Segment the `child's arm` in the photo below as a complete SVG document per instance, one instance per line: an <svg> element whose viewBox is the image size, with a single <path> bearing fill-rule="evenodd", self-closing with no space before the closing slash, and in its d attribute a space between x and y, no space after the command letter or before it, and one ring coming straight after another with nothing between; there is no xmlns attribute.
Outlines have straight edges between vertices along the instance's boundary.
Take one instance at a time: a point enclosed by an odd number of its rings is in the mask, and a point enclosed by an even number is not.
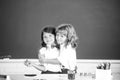
<svg viewBox="0 0 120 80"><path fill-rule="evenodd" d="M60 64L59 60L57 58L55 59L43 59L44 64L45 63L54 64Z"/></svg>
<svg viewBox="0 0 120 80"><path fill-rule="evenodd" d="M44 65L42 65L32 64L33 67L40 71L45 71L45 69Z"/></svg>
<svg viewBox="0 0 120 80"><path fill-rule="evenodd" d="M26 66L31 67L32 66L38 70L43 71L45 71L45 67L42 65L38 65L34 63L33 63L30 61L26 60L24 63Z"/></svg>

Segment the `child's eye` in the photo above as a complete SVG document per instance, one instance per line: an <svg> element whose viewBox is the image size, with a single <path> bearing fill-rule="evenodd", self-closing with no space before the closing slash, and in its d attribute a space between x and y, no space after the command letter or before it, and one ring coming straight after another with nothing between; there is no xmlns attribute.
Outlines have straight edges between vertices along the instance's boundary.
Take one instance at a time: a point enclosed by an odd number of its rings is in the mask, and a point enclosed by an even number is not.
<svg viewBox="0 0 120 80"><path fill-rule="evenodd" d="M65 37L65 35L61 35L61 37Z"/></svg>
<svg viewBox="0 0 120 80"><path fill-rule="evenodd" d="M64 34L60 36L64 37L67 35Z"/></svg>
<svg viewBox="0 0 120 80"><path fill-rule="evenodd" d="M50 38L52 35L49 35Z"/></svg>
<svg viewBox="0 0 120 80"><path fill-rule="evenodd" d="M54 37L54 35L49 35L49 37Z"/></svg>
<svg viewBox="0 0 120 80"><path fill-rule="evenodd" d="M45 35L43 38L47 38Z"/></svg>

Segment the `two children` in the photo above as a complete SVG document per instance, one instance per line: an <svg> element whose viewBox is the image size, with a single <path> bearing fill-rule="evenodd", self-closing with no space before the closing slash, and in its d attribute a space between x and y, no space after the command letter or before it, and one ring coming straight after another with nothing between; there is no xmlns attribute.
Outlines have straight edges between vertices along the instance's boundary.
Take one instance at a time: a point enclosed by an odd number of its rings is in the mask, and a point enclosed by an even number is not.
<svg viewBox="0 0 120 80"><path fill-rule="evenodd" d="M77 42L76 42L78 38L75 31L74 27L70 24L63 24L59 25L56 29L56 32L55 32L53 44L54 44L54 49L52 48L53 46L47 39L45 42L44 36L42 40L45 43L46 47L47 48L42 47L39 52L40 52L39 55L40 53L39 57L39 61L40 63L44 63L44 68L42 69L40 69L40 66L38 67L38 66L36 67L40 70L44 71L48 71L55 72L54 69L50 68L48 70L48 65L58 66L59 66L58 68L56 67L54 68L58 69L55 71L60 72L64 72L63 68L64 69L69 70L75 70L76 68L76 52ZM53 53L57 54L56 55L56 57L48 58L43 56L45 56L47 55L42 56L44 55L41 54L47 54L50 56L53 56L52 52ZM49 50L49 53L47 53L47 52L50 48L51 52ZM57 44L54 43L58 42L57 43ZM45 49L46 51L46 52L44 51ZM45 65L46 63L47 65ZM61 68L60 66L62 66ZM67 73L66 71L65 73ZM42 33L43 35L43 32ZM55 41L57 42L54 42Z"/></svg>

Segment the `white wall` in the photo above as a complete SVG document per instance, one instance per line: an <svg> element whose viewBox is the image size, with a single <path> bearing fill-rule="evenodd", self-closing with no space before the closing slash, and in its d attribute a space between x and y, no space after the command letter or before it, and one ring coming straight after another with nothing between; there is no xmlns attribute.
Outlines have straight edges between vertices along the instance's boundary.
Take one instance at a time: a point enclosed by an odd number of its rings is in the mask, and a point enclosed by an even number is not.
<svg viewBox="0 0 120 80"><path fill-rule="evenodd" d="M26 67L24 64L25 59L0 59L0 74L23 74L27 73L31 74L29 73L34 74L32 73L40 74L41 72L32 67ZM91 72L89 73L95 73L96 67L100 62L110 62L111 64L111 68L112 72L117 72L115 73L120 72L120 60L96 60L84 59L80 59L78 60L77 61L77 68L78 66L77 72L79 73L83 72L82 73L86 72L87 73ZM28 59L37 64L39 64L38 60L36 59Z"/></svg>

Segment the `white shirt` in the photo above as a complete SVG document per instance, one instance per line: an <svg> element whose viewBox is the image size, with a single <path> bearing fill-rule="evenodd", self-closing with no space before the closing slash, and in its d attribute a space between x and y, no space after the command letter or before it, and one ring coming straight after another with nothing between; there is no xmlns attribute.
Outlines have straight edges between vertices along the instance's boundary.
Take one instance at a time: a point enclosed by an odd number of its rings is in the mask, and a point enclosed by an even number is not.
<svg viewBox="0 0 120 80"><path fill-rule="evenodd" d="M56 47L49 49L48 49L45 47L44 47L40 49L39 52L41 54L45 56L45 59L54 59L58 57L59 56L59 52L57 48ZM61 66L57 64L49 64L45 63L44 65L46 70L53 71L53 72L57 72L61 71Z"/></svg>
<svg viewBox="0 0 120 80"><path fill-rule="evenodd" d="M76 62L76 51L74 47L73 49L71 45L68 45L68 46L61 49L60 50L60 57L59 55L58 59L62 65L66 68L71 70L75 70Z"/></svg>

